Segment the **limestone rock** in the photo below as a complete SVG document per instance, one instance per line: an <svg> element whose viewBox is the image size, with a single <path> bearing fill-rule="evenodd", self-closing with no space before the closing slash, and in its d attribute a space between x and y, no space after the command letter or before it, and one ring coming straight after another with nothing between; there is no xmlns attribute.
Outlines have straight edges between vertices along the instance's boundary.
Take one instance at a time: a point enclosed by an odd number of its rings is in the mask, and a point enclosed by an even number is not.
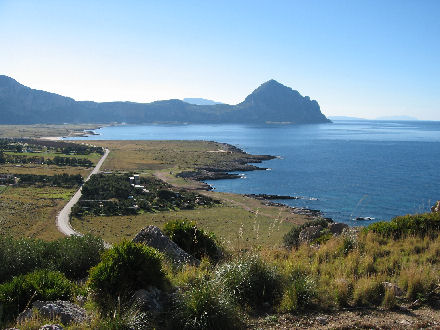
<svg viewBox="0 0 440 330"><path fill-rule="evenodd" d="M318 226L310 226L305 228L300 232L299 236L299 240L304 242L310 242L320 237L322 233L323 227L320 225L316 225Z"/></svg>
<svg viewBox="0 0 440 330"><path fill-rule="evenodd" d="M57 324L47 324L43 326L38 330L62 330L64 329L61 325Z"/></svg>
<svg viewBox="0 0 440 330"><path fill-rule="evenodd" d="M403 291L400 287L393 283L389 282L382 282L382 284L386 290L389 290L393 291L394 295L397 297L401 296L403 295Z"/></svg>
<svg viewBox="0 0 440 330"><path fill-rule="evenodd" d="M431 212L434 212L432 213L436 212L436 213L440 212L440 201L437 201L435 205L431 208Z"/></svg>
<svg viewBox="0 0 440 330"><path fill-rule="evenodd" d="M58 317L63 324L67 325L73 322L78 323L84 322L87 318L86 310L82 308L73 303L66 301L56 300L58 301L36 301L32 304L32 308L29 308L22 312L18 317L18 321L23 321L32 317L35 309L40 315L45 317L53 319Z"/></svg>
<svg viewBox="0 0 440 330"><path fill-rule="evenodd" d="M163 308L163 292L155 287L150 286L146 289L141 289L136 291L133 296L133 305L143 311L149 312L158 313L162 312Z"/></svg>
<svg viewBox="0 0 440 330"><path fill-rule="evenodd" d="M333 235L341 235L344 230L344 229L348 228L348 225L343 223L330 223L328 226L328 228Z"/></svg>
<svg viewBox="0 0 440 330"><path fill-rule="evenodd" d="M187 253L165 235L163 233L158 227L151 225L141 230L133 240L133 242L142 243L157 249L158 250L163 253L175 263L188 263L198 265L200 261Z"/></svg>

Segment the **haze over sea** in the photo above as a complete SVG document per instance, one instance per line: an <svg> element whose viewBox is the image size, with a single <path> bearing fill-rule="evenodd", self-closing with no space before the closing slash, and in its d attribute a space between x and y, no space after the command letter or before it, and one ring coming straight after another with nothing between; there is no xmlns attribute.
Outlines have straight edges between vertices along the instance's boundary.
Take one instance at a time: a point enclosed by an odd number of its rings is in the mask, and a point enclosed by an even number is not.
<svg viewBox="0 0 440 330"><path fill-rule="evenodd" d="M332 124L306 125L297 126L291 125L161 125L117 126L105 127L96 131L99 135L79 139L132 140L210 140L233 144L252 154L269 154L281 157L264 163L259 166L270 167L271 171L256 171L243 173L243 179L207 181L218 191L241 193L261 193L282 195L301 196L303 199L279 201L292 206L320 209L326 217L331 217L336 221L357 225L367 223L353 220L358 217L373 217L372 221L389 220L393 217L404 214L426 212L440 196L440 122L416 121L412 122L370 121L336 121Z"/></svg>

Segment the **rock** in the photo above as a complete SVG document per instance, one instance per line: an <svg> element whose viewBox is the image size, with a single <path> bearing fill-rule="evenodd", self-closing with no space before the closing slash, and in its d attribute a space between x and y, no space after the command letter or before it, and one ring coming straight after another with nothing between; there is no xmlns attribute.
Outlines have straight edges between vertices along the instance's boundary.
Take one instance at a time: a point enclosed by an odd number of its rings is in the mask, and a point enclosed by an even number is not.
<svg viewBox="0 0 440 330"><path fill-rule="evenodd" d="M162 312L163 308L163 296L162 291L154 287L151 286L146 289L141 289L136 291L133 296L133 305L140 309L141 311L158 313Z"/></svg>
<svg viewBox="0 0 440 330"><path fill-rule="evenodd" d="M77 302L79 306L83 307L85 303L87 300L87 298L86 297L82 295L78 295L76 298L76 302Z"/></svg>
<svg viewBox="0 0 440 330"><path fill-rule="evenodd" d="M29 308L22 312L18 317L18 322L24 321L32 317L35 310L41 315L45 317L53 319L58 317L62 324L68 325L73 322L76 323L83 323L87 318L86 310L68 301L59 301L36 301L32 304L32 308Z"/></svg>
<svg viewBox="0 0 440 330"><path fill-rule="evenodd" d="M133 240L133 242L142 243L157 249L158 250L163 253L175 263L189 263L195 265L199 265L200 261L184 251L177 244L172 241L156 226L151 225L141 230Z"/></svg>
<svg viewBox="0 0 440 330"><path fill-rule="evenodd" d="M38 330L62 330L64 329L61 325L57 324L47 324L43 326Z"/></svg>
<svg viewBox="0 0 440 330"><path fill-rule="evenodd" d="M403 291L400 287L393 283L389 282L382 282L383 287L384 285L385 290L391 290L393 291L395 296L398 297L403 295Z"/></svg>
<svg viewBox="0 0 440 330"><path fill-rule="evenodd" d="M328 322L328 318L325 316L318 316L317 318L316 316L316 321L321 325L326 325Z"/></svg>
<svg viewBox="0 0 440 330"><path fill-rule="evenodd" d="M316 225L318 226L310 226L305 228L300 232L299 236L299 240L301 241L310 242L320 237L323 229L324 228L320 225Z"/></svg>
<svg viewBox="0 0 440 330"><path fill-rule="evenodd" d="M439 213L440 211L440 201L437 201L435 205L432 207L431 208L431 212L435 213Z"/></svg>
<svg viewBox="0 0 440 330"><path fill-rule="evenodd" d="M330 223L328 226L328 228L333 235L341 235L344 230L345 229L349 227L347 224L339 223Z"/></svg>

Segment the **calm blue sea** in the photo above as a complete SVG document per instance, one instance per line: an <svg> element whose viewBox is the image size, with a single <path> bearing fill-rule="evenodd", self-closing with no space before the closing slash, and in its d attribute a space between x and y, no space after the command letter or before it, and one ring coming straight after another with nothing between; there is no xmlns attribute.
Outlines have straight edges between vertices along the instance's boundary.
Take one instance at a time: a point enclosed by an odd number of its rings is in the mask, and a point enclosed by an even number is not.
<svg viewBox="0 0 440 330"><path fill-rule="evenodd" d="M440 122L337 121L331 124L293 126L287 125L264 125L260 126L238 125L154 125L106 127L95 131L101 135L84 138L88 139L135 140L211 140L233 144L252 154L273 154L281 157L261 164L271 169L267 171L245 172L243 179L210 181L216 190L239 193L262 193L284 195L302 196L304 199L280 201L292 206L298 206L321 210L326 216L352 225L361 223L352 219L359 217L373 217L373 221L388 220L398 215L428 211L433 203L440 198Z"/></svg>

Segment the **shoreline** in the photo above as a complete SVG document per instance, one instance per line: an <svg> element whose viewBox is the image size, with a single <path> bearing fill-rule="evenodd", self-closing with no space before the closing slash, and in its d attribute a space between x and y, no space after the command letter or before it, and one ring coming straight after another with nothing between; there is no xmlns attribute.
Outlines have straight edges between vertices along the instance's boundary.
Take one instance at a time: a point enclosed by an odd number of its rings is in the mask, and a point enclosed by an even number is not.
<svg viewBox="0 0 440 330"><path fill-rule="evenodd" d="M183 171L175 176L178 177L195 181L202 183L207 191L215 190L212 186L204 181L208 180L213 180L236 179L243 177L238 174L228 172L266 170L269 168L255 166L249 163L255 163L259 164L264 161L281 158L280 156L266 155L256 155L250 154L235 146L227 143L217 142L227 147L227 150L223 150L215 151L223 153L236 151L244 155L243 157L234 162L222 162L216 166L204 167L199 167L192 171ZM294 200L303 198L298 196L290 196L261 193L259 194L247 194L236 193L229 191L223 192L235 194L261 201L263 205L268 206L288 208L294 214L303 215L314 219L323 218L333 223L333 219L324 216L321 210L290 206L286 204L278 202L273 202L270 200L278 200L289 199Z"/></svg>
<svg viewBox="0 0 440 330"><path fill-rule="evenodd" d="M210 191L215 189L210 185L204 181L209 180L236 179L242 178L242 175L229 172L244 172L265 170L269 170L269 168L257 166L253 164L260 164L264 161L275 159L282 159L282 156L266 155L255 155L247 153L242 149L229 143L213 141L205 141L208 142L214 142L224 146L216 150L211 150L207 152L221 154L234 153L238 153L243 156L233 161L221 161L213 166L203 166L197 167L193 170L183 171L175 175L176 177L199 182L203 185L200 190ZM325 217L321 210L298 207L291 206L283 203L270 201L270 200L295 199L300 199L303 197L295 196L281 196L264 193L254 194L245 193L239 195L259 200L264 204L262 205L288 208L294 214L303 215L313 218L323 218L333 222L331 218ZM76 137L87 137L93 135L100 135L99 133L95 133L89 129L85 129L80 132L75 132L74 136L69 136L71 142L77 143L83 140L75 140ZM53 141L64 141L64 137L58 136L41 137L43 139ZM225 191L225 193L236 193L229 191ZM104 126L100 126L95 129L99 129ZM108 140L111 141L119 141L117 140ZM176 140L179 141L187 141L185 140Z"/></svg>

